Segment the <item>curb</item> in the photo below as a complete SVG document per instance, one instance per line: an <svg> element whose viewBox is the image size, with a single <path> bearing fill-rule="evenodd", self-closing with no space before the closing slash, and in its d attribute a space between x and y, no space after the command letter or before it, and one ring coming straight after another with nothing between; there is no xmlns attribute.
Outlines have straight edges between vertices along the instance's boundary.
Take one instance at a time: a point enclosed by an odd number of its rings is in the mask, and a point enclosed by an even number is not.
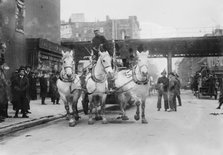
<svg viewBox="0 0 223 155"><path fill-rule="evenodd" d="M0 138L12 133L29 128L33 127L50 122L51 121L57 120L65 117L67 115L65 114L60 114L56 115L51 115L38 118L37 118L30 120L9 125L1 128L0 126ZM113 105L106 107L106 110L112 110L112 108L116 105ZM81 109L80 108L79 113L83 113L83 109Z"/></svg>
<svg viewBox="0 0 223 155"><path fill-rule="evenodd" d="M21 123L14 124L1 128L0 129L0 137L6 136L7 134L14 133L14 132L29 128L39 125L55 120L65 117L65 115L60 114L58 115L52 115L39 118L30 120L23 122L19 122Z"/></svg>

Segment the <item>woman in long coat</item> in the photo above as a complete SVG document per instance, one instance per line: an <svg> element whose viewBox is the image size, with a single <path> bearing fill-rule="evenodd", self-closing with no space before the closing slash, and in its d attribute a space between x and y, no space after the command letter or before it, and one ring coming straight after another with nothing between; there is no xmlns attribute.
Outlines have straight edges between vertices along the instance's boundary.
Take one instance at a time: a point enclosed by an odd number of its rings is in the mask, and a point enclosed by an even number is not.
<svg viewBox="0 0 223 155"><path fill-rule="evenodd" d="M30 99L32 100L36 100L37 98L37 78L35 74L35 72L31 72L30 85L29 90L30 88Z"/></svg>
<svg viewBox="0 0 223 155"><path fill-rule="evenodd" d="M29 81L25 75L25 68L21 67L20 66L19 73L13 81L13 85L12 83L13 89L14 95L13 95L15 99L14 108L16 112L14 117L16 118L18 117L18 113L20 109L23 115L22 117L24 118L28 118L27 114L26 116L26 112L27 112L29 107L28 102L27 93L29 86Z"/></svg>
<svg viewBox="0 0 223 155"><path fill-rule="evenodd" d="M43 105L47 104L45 103L45 99L47 96L47 91L48 87L47 82L46 71L44 71L43 70L42 75L39 80L40 84L40 93L42 105Z"/></svg>
<svg viewBox="0 0 223 155"><path fill-rule="evenodd" d="M59 77L59 73L56 73L56 74L52 76L51 81L51 95L53 104L59 104L60 95L58 91L57 85L56 84Z"/></svg>

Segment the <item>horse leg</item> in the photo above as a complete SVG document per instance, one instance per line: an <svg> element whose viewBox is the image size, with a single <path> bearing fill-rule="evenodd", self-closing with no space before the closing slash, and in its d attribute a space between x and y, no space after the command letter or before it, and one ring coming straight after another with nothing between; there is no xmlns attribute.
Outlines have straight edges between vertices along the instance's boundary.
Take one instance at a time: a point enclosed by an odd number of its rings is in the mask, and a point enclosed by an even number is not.
<svg viewBox="0 0 223 155"><path fill-rule="evenodd" d="M78 113L78 109L77 105L80 97L81 97L81 91L77 90L75 91L77 92L74 96L73 98L74 102L73 100L73 104L75 108L75 110L74 117L77 122L80 118L80 117ZM73 110L74 112L74 109Z"/></svg>
<svg viewBox="0 0 223 155"><path fill-rule="evenodd" d="M134 119L138 121L140 118L140 114L139 116L140 112L140 101L138 100L135 101L136 107L136 113L134 117Z"/></svg>
<svg viewBox="0 0 223 155"><path fill-rule="evenodd" d="M89 97L90 108L89 111L89 117L88 124L90 125L94 124L93 116L92 112L94 107L92 99L92 95L87 96Z"/></svg>
<svg viewBox="0 0 223 155"><path fill-rule="evenodd" d="M141 107L142 113L141 117L142 115L142 122L143 124L147 124L148 122L145 117L145 103L146 99L142 100L142 102Z"/></svg>
<svg viewBox="0 0 223 155"><path fill-rule="evenodd" d="M70 119L70 115L69 104L67 100L68 99L62 98L62 100L64 103L65 109L67 113L66 116L66 120L69 120Z"/></svg>
<svg viewBox="0 0 223 155"><path fill-rule="evenodd" d="M108 122L105 116L105 103L107 95L106 94L102 95L102 97L100 98L101 106L101 112L102 120L102 124L107 124Z"/></svg>
<svg viewBox="0 0 223 155"><path fill-rule="evenodd" d="M119 95L120 107L121 113L122 111L122 117L121 115L122 120L129 120L129 119L126 115L125 109L126 107L127 101L128 101L125 97L124 93L123 93Z"/></svg>

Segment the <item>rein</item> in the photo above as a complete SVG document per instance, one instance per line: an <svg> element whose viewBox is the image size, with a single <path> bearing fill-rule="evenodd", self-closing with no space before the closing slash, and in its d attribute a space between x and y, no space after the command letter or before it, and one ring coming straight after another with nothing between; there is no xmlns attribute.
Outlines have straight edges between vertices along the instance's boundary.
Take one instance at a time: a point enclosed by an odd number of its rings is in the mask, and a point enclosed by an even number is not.
<svg viewBox="0 0 223 155"><path fill-rule="evenodd" d="M64 72L63 74L63 69L60 73L59 79L64 82L71 83L75 80L76 76L74 75L70 78L65 78L66 74Z"/></svg>

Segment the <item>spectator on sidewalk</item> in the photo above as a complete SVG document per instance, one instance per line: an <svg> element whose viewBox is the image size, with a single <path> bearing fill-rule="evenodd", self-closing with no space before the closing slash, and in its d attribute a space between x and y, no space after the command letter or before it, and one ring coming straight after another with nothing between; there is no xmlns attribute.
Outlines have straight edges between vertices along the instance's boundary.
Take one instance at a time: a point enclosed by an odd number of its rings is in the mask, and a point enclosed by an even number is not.
<svg viewBox="0 0 223 155"><path fill-rule="evenodd" d="M220 86L220 95L218 100L219 104L217 108L215 109L221 109L222 103L223 105L223 88L222 79L220 80L221 82L219 88Z"/></svg>
<svg viewBox="0 0 223 155"><path fill-rule="evenodd" d="M14 106L15 112L16 110L14 118L18 118L18 115L20 109L23 115L21 116L24 118L28 118L27 113L26 113L29 107L28 108L27 93L29 86L29 81L25 75L25 68L21 66L19 69L19 73L17 77L14 79L12 84L13 88L14 95L13 95L15 99Z"/></svg>
<svg viewBox="0 0 223 155"><path fill-rule="evenodd" d="M36 72L31 72L30 87L30 99L33 100L37 100L37 77L35 73Z"/></svg>
<svg viewBox="0 0 223 155"><path fill-rule="evenodd" d="M179 75L177 74L175 74L176 79L177 83L176 88L176 97L178 101L178 106L182 106L180 94L180 90L181 84L179 77Z"/></svg>
<svg viewBox="0 0 223 155"><path fill-rule="evenodd" d="M61 73L57 72L52 76L51 82L51 86L52 88L51 89L52 93L51 91L52 95L51 93L52 97L51 95L53 103L54 104L59 104L60 95L58 91L57 85L56 85L58 78L59 80L59 74Z"/></svg>
<svg viewBox="0 0 223 155"><path fill-rule="evenodd" d="M162 77L159 77L157 82L158 96L157 107L159 112L161 108L161 101L163 96L164 102L164 107L166 112L169 107L168 102L168 98L167 94L168 92L169 80L166 76L166 74L167 74L165 70L163 70L162 74L161 72Z"/></svg>
<svg viewBox="0 0 223 155"><path fill-rule="evenodd" d="M15 106L14 107L16 100L15 99L15 92L14 87L13 83L14 85L14 80L15 80L19 73L18 72L19 69L16 69L12 74L10 78L10 84L11 82L10 88L11 98L11 102L13 106L13 110L15 110L15 107L14 109Z"/></svg>
<svg viewBox="0 0 223 155"><path fill-rule="evenodd" d="M52 80L55 75L55 72L54 69L50 75L49 80L49 94L51 98L51 102L53 103L54 102L53 99L54 101L53 97L54 97L53 93L53 89L52 85L53 81Z"/></svg>
<svg viewBox="0 0 223 155"><path fill-rule="evenodd" d="M41 103L42 105L46 105L45 100L45 99L47 96L47 91L48 87L47 82L47 76L46 71L42 71L42 75L39 80L40 84L40 89Z"/></svg>
<svg viewBox="0 0 223 155"><path fill-rule="evenodd" d="M25 75L29 81L29 86L28 90L30 91L27 91L27 96L28 106L28 110L26 112L28 113L32 113L29 111L30 109L30 99L31 101L30 96L31 84L30 86L31 82L31 77L32 79L31 72L31 66L28 66L28 64L25 68Z"/></svg>
<svg viewBox="0 0 223 155"><path fill-rule="evenodd" d="M0 65L0 122L4 121L5 118L9 117L8 114L8 98L9 98L7 90L8 90L7 87L8 83L7 85L7 82L5 74L5 70L7 70L10 68L4 64L2 65Z"/></svg>
<svg viewBox="0 0 223 155"><path fill-rule="evenodd" d="M177 111L176 100L176 93L177 81L173 72L169 73L169 104L170 110L167 112Z"/></svg>

